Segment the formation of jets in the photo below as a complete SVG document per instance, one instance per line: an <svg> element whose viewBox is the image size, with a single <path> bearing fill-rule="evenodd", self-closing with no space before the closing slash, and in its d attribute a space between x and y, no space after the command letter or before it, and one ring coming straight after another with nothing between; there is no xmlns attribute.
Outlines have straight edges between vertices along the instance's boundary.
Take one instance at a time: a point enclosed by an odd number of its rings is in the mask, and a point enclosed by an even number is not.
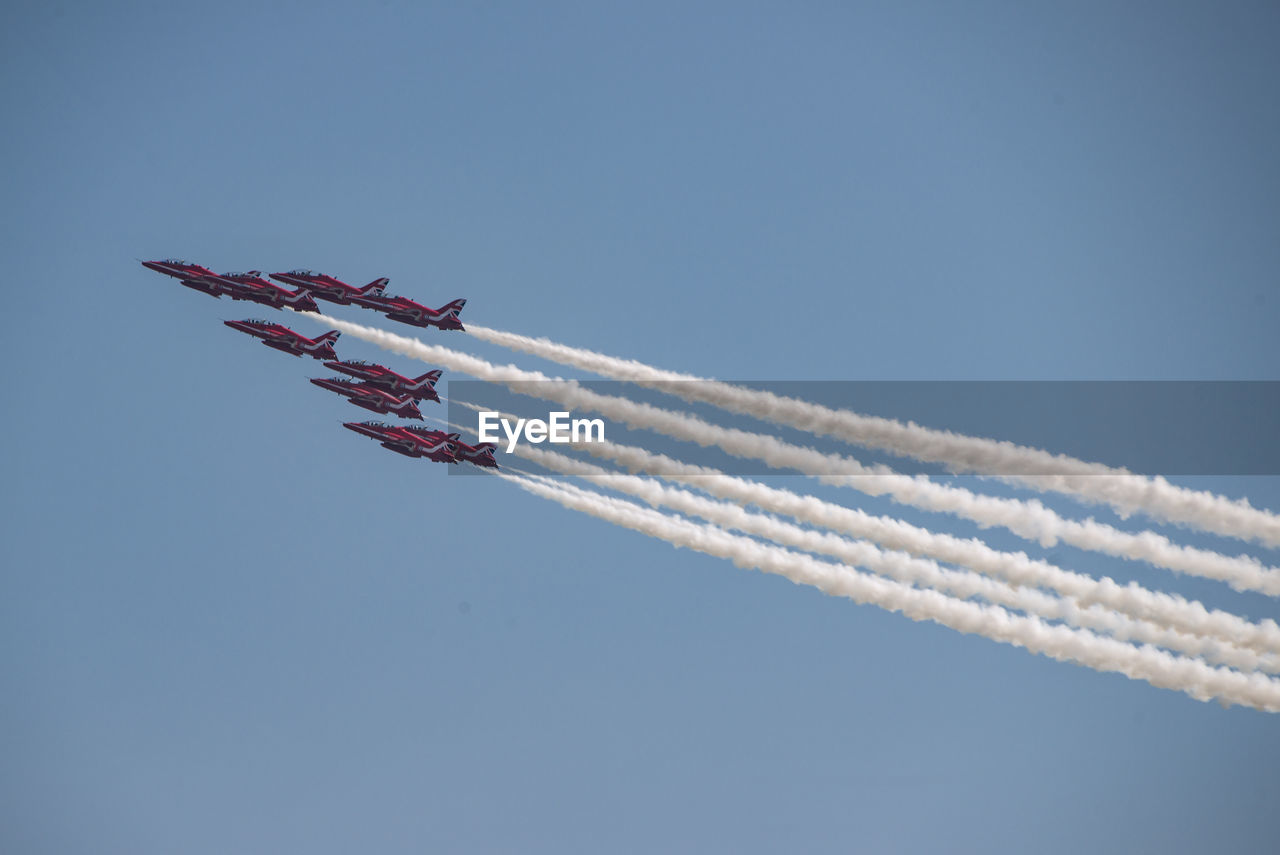
<svg viewBox="0 0 1280 855"><path fill-rule="evenodd" d="M389 280L383 277L358 288L333 277L302 269L269 275L274 282L263 279L260 271L218 274L202 266L175 259L141 262L145 267L179 280L182 285L218 298L255 302L277 309L318 312L316 298L342 305L356 305L383 312L388 318L421 327L435 326L440 329L465 329L457 317L467 301L457 299L436 310L409 299L383 293ZM350 377L313 378L310 383L343 396L352 404L385 415L421 421L423 417L417 402L441 400L434 387L442 373L436 369L412 379L387 367L362 360L339 360L334 348L341 334L336 329L310 339L282 324L258 319L223 321L226 326L258 338L263 345L299 357L305 356L324 361L325 366ZM468 462L478 466L497 468L494 444L484 443L474 446L461 442L460 435L411 425L399 426L381 422L343 423L348 429L376 439L387 449L406 456L448 463ZM294 287L290 290L276 282Z"/></svg>
<svg viewBox="0 0 1280 855"><path fill-rule="evenodd" d="M464 330L458 316L466 303L465 299L455 299L439 309L433 309L406 297L385 294L388 278L379 278L362 287L356 287L330 276L302 269L270 274L270 279L295 287L293 291L263 279L261 271L218 274L202 266L175 259L157 261L142 261L144 267L178 279L184 285L217 298L227 296L234 300L247 300L278 308L288 306L297 310L317 312L316 297L340 305L356 305L381 312L389 319L421 327L433 326L443 330Z"/></svg>

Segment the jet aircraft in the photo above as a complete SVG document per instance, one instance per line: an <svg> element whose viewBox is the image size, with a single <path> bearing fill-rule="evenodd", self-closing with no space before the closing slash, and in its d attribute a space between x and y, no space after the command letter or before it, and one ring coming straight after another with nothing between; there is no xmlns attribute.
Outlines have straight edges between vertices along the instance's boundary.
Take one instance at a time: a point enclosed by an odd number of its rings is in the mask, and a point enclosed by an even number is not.
<svg viewBox="0 0 1280 855"><path fill-rule="evenodd" d="M201 277L195 281L184 280L183 284L220 296L214 290L220 291L235 300L251 301L278 309L288 306L298 311L320 312L318 307L309 291L304 288L291 291L261 278L261 271L249 271L242 273L231 273Z"/></svg>
<svg viewBox="0 0 1280 855"><path fill-rule="evenodd" d="M217 279L217 274L203 266L176 259L166 259L158 261L141 261L144 267L179 279L183 285L200 291L216 298L228 293L230 289Z"/></svg>
<svg viewBox="0 0 1280 855"><path fill-rule="evenodd" d="M381 414L394 414L402 418L422 420L422 415L411 396L398 397L384 390L365 383L357 383L341 378L316 378L309 381L313 384L345 396L353 404Z"/></svg>
<svg viewBox="0 0 1280 855"><path fill-rule="evenodd" d="M344 427L361 434L378 440L385 448L408 457L425 458L436 462L455 463L456 434L447 435L440 431L432 431L420 428L414 429L370 421L361 423L344 423Z"/></svg>
<svg viewBox="0 0 1280 855"><path fill-rule="evenodd" d="M281 324L255 319L247 319L240 321L224 321L225 325L261 339L263 345L300 357L305 355L322 360L333 360L337 358L333 346L341 334L337 331L330 331L319 336L314 339L310 339Z"/></svg>
<svg viewBox="0 0 1280 855"><path fill-rule="evenodd" d="M299 269L281 273L272 273L269 278L311 291L314 296L341 305L350 305L355 297L379 297L389 282L388 278L379 278L362 287L353 286L333 277L308 270Z"/></svg>
<svg viewBox="0 0 1280 855"><path fill-rule="evenodd" d="M151 270L180 279L189 279L204 276L215 276L214 272L200 265L177 259L165 259L157 261L142 261L141 264Z"/></svg>
<svg viewBox="0 0 1280 855"><path fill-rule="evenodd" d="M419 400L440 401L439 396L434 387L442 372L438 369L430 371L412 380L384 366L360 360L326 362L326 367L363 380L368 384L380 387L396 394L408 394Z"/></svg>
<svg viewBox="0 0 1280 855"><path fill-rule="evenodd" d="M437 310L425 306L405 297L397 296L363 296L350 298L353 303L382 312L389 319L420 327L434 326L443 330L449 329L458 330L465 329L458 318L459 314L466 303L465 299L454 300Z"/></svg>

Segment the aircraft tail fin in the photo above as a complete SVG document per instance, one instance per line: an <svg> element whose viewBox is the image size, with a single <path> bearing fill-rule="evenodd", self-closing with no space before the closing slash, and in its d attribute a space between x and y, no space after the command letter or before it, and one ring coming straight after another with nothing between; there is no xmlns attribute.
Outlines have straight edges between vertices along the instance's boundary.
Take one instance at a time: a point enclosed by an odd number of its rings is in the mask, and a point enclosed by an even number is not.
<svg viewBox="0 0 1280 855"><path fill-rule="evenodd" d="M293 306L300 307L304 311L318 311L318 307L311 295L310 291L304 288L299 288L294 292L286 295L283 299L285 303Z"/></svg>
<svg viewBox="0 0 1280 855"><path fill-rule="evenodd" d="M419 388L424 384L432 388L438 381L442 373L440 369L434 369L414 379L414 385Z"/></svg>
<svg viewBox="0 0 1280 855"><path fill-rule="evenodd" d="M402 398L397 399L397 403L395 408L399 415L403 418L422 419L421 413L413 397L409 395L406 395Z"/></svg>
<svg viewBox="0 0 1280 855"><path fill-rule="evenodd" d="M464 453L464 457L472 463L479 466L498 468L498 465L494 455L496 447L493 443L480 443L473 447L472 450Z"/></svg>
<svg viewBox="0 0 1280 855"><path fill-rule="evenodd" d="M360 294L367 295L381 295L386 287L389 283L389 278L382 277L374 280L362 288L358 289Z"/></svg>
<svg viewBox="0 0 1280 855"><path fill-rule="evenodd" d="M315 341L319 344L326 344L333 346L338 340L341 334L339 331L331 330L316 338Z"/></svg>
<svg viewBox="0 0 1280 855"><path fill-rule="evenodd" d="M445 315L457 318L467 302L464 298L454 300L442 307L441 313Z"/></svg>

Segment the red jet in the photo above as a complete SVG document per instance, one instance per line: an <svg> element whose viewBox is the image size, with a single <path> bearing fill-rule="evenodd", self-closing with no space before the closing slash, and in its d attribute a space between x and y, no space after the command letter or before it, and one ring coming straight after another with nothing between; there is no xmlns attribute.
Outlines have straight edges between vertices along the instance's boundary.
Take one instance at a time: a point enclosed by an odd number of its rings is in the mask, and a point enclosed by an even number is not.
<svg viewBox="0 0 1280 855"><path fill-rule="evenodd" d="M456 434L447 435L440 431L404 428L379 422L365 422L363 423L344 423L344 427L377 440L386 448L403 455L416 458L426 458L436 462L455 463Z"/></svg>
<svg viewBox="0 0 1280 855"><path fill-rule="evenodd" d="M333 277L307 270L299 269L283 273L272 273L269 278L300 288L308 289L317 297L341 305L351 305L353 297L380 296L389 282L388 278L380 278L359 289Z"/></svg>
<svg viewBox="0 0 1280 855"><path fill-rule="evenodd" d="M142 265L150 269L179 279L183 285L218 298L231 291L217 280L217 274L202 266L176 259L167 259L159 261L142 261Z"/></svg>
<svg viewBox="0 0 1280 855"><path fill-rule="evenodd" d="M339 378L322 379L318 378L309 381L313 384L345 396L353 404L381 414L393 414L402 418L422 420L422 416L412 397L407 395L402 398L396 396L380 388Z"/></svg>
<svg viewBox="0 0 1280 855"><path fill-rule="evenodd" d="M140 262L144 267L180 279L192 279L203 276L214 276L213 271L199 265L177 259L166 259L158 261L146 261Z"/></svg>
<svg viewBox="0 0 1280 855"><path fill-rule="evenodd" d="M385 313L386 318L421 327L435 326L440 329L465 330L458 317L460 312L466 303L466 299L457 299L447 304L438 310L430 308L405 297L395 296L364 297L352 298L353 303Z"/></svg>
<svg viewBox="0 0 1280 855"><path fill-rule="evenodd" d="M419 400L440 401L439 396L434 387L442 372L438 370L432 370L415 379L411 379L399 374L384 366L360 360L326 362L325 366L332 369L363 380L366 384L383 388L396 394L411 396Z"/></svg>
<svg viewBox="0 0 1280 855"><path fill-rule="evenodd" d="M297 291L290 291L261 278L261 271L249 271L244 273L230 273L200 277L194 280L184 280L183 284L219 296L224 293L234 300L250 301L280 309L287 306L299 311L320 312L309 291L300 287Z"/></svg>
<svg viewBox="0 0 1280 855"><path fill-rule="evenodd" d="M264 320L248 319L240 321L224 321L224 325L262 339L263 345L300 357L304 355L323 360L337 359L333 347L340 335L339 331L330 331L312 340L281 324L269 322Z"/></svg>

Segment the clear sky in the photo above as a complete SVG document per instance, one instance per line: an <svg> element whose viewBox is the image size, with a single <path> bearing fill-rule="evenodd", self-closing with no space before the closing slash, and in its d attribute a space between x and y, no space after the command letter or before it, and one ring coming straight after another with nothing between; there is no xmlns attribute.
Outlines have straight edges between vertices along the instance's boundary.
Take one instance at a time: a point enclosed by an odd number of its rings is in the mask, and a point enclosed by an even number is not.
<svg viewBox="0 0 1280 855"><path fill-rule="evenodd" d="M363 412L304 382L325 369L260 347L217 322L269 313L201 296L136 264L174 254L220 270L314 268L357 283L388 275L392 289L434 305L467 296L465 319L706 375L739 380L1278 379L1280 308L1280 15L1274 3L648 3L172 3L9 3L0 39L6 312L0 349L10 370L0 457L0 849L26 853L424 852L1266 851L1280 833L1280 717L1210 704L833 598L583 517L489 479L447 477L442 468L400 458L338 427ZM1258 618L1280 616L1277 602L1060 547L1047 552L992 533L987 539L1087 572L1143 581ZM1280 478L1181 479L1280 510ZM426 368L344 338L338 351L420 374ZM863 506L969 536L965 524L868 501ZM422 334L502 362L512 356L457 334ZM1242 552L1240 544L1176 532L1181 541Z"/></svg>

